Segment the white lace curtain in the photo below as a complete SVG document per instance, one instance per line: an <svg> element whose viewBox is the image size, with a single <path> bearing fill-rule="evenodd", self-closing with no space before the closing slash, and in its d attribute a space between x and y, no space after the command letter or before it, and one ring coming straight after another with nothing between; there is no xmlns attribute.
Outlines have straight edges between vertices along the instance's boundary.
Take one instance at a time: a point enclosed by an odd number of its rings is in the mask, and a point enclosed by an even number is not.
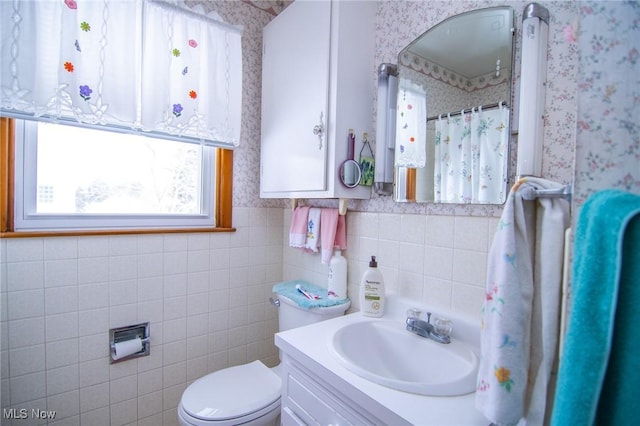
<svg viewBox="0 0 640 426"><path fill-rule="evenodd" d="M504 185L496 185L495 182L504 182L508 176L504 157L507 152L509 129L509 109L502 105L499 108L485 111L479 110L453 117L441 117L436 121L435 150L435 164L434 175L435 179L434 196L436 202L471 203L495 202L496 199L503 199Z"/></svg>
<svg viewBox="0 0 640 426"><path fill-rule="evenodd" d="M150 132L160 137L231 147L239 144L242 86L241 30L162 1L61 0L27 1L0 1L1 73L1 114L20 118L105 126L132 131Z"/></svg>
<svg viewBox="0 0 640 426"><path fill-rule="evenodd" d="M400 78L399 85L396 124L396 136L395 165L401 167L420 168L426 166L426 150L427 96L426 91L419 85L406 78Z"/></svg>

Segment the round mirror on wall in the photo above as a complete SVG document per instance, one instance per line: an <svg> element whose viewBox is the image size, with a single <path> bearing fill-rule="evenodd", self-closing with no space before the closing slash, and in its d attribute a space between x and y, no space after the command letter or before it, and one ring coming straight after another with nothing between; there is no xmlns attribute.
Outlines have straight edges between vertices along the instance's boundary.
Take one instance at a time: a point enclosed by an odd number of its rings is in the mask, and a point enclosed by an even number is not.
<svg viewBox="0 0 640 426"><path fill-rule="evenodd" d="M341 182L345 187L351 188L355 187L360 183L361 177L361 172L360 165L354 159L350 159L343 162L340 167L339 174Z"/></svg>

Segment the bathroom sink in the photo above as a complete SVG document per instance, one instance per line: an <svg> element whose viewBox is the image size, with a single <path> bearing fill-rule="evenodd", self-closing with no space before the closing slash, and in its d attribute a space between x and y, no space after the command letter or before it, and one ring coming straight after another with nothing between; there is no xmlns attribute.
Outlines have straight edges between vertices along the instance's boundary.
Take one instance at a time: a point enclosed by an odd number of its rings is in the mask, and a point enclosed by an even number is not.
<svg viewBox="0 0 640 426"><path fill-rule="evenodd" d="M451 396L467 394L475 391L479 359L473 347L455 339L449 344L442 344L414 334L405 329L404 323L398 321L376 320L365 320L344 325L336 331L330 344L333 353L344 367L361 377L381 385L402 391L431 396Z"/></svg>

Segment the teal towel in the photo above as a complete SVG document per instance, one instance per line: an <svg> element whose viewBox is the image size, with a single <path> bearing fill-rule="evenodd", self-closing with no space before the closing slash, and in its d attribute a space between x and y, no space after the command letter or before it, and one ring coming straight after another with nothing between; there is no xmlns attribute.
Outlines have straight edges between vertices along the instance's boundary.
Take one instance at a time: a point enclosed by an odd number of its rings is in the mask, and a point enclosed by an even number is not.
<svg viewBox="0 0 640 426"><path fill-rule="evenodd" d="M307 309L333 306L347 303L348 298L338 299L332 299L328 298L327 290L303 280L294 280L292 281L284 282L274 285L272 291L277 294L288 298L293 301L301 307ZM296 289L296 285L298 284L306 291L315 295L320 296L320 299L311 300L307 298Z"/></svg>
<svg viewBox="0 0 640 426"><path fill-rule="evenodd" d="M573 299L566 338L560 364L552 422L553 426L578 425L617 425L630 424L640 411L640 400L637 396L640 382L640 196L616 190L604 190L594 194L584 203L578 219L575 236L572 290Z"/></svg>

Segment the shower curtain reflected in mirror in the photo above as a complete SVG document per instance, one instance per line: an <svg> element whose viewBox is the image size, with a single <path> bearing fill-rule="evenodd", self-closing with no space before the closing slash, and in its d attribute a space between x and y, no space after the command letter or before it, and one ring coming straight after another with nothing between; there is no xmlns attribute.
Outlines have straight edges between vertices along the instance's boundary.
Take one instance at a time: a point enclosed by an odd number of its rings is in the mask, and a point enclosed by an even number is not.
<svg viewBox="0 0 640 426"><path fill-rule="evenodd" d="M472 112L463 113L454 117L446 116L438 118L436 122L435 138L434 197L436 202L463 203L482 203L504 198L505 185L496 185L495 182L505 182L507 178L507 162L503 161L508 151L509 123L509 109L503 105L486 111L475 107Z"/></svg>

